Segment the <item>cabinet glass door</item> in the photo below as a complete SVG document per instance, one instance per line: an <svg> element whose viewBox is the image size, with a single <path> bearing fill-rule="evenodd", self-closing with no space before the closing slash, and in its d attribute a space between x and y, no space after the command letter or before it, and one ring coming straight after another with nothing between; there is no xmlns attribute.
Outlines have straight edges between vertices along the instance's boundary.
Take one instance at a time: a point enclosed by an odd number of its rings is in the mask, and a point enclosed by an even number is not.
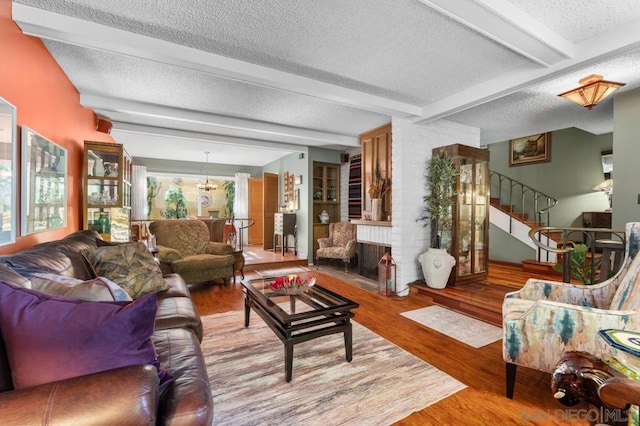
<svg viewBox="0 0 640 426"><path fill-rule="evenodd" d="M487 260L486 257L487 228L486 224L488 216L488 207L489 198L487 192L488 166L487 162L482 161L475 164L475 184L476 188L474 225L475 227L473 247L474 253L474 273L478 273L486 271Z"/></svg>

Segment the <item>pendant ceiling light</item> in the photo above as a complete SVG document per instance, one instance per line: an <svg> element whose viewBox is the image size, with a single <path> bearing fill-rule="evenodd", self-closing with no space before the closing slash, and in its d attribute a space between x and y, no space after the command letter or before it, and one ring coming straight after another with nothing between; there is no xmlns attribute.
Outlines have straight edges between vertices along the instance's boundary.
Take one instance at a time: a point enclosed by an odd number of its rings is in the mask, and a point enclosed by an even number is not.
<svg viewBox="0 0 640 426"><path fill-rule="evenodd" d="M206 181L203 185L203 183L198 183L196 187L200 190L210 191L213 190L217 190L218 186L217 184L211 183L209 182L208 177L208 173L207 173L206 177ZM209 152L207 151L205 152L206 156L206 160L208 166L208 158Z"/></svg>
<svg viewBox="0 0 640 426"><path fill-rule="evenodd" d="M558 95L587 108L590 110L599 102L619 88L625 85L625 83L614 82L603 80L603 76L593 74L578 81L581 86Z"/></svg>

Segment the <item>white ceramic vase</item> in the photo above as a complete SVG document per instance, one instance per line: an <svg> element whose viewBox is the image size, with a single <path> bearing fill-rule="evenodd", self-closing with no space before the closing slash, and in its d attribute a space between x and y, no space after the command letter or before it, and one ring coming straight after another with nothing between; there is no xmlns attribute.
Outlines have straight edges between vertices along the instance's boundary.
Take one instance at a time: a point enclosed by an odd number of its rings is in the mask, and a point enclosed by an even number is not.
<svg viewBox="0 0 640 426"><path fill-rule="evenodd" d="M319 214L318 218L319 216L320 223L325 224L329 223L329 219L330 219L328 212L325 210L324 210Z"/></svg>
<svg viewBox="0 0 640 426"><path fill-rule="evenodd" d="M445 249L430 248L425 252L420 255L418 259L421 264L426 283L429 288L442 289L446 287L452 269L456 262L454 257L449 254Z"/></svg>
<svg viewBox="0 0 640 426"><path fill-rule="evenodd" d="M93 171L93 176L104 176L105 174L105 169L104 164L102 159L98 158L94 160Z"/></svg>
<svg viewBox="0 0 640 426"><path fill-rule="evenodd" d="M383 207L382 198L373 198L372 200L371 198L372 212L372 220L375 221L382 221L383 219Z"/></svg>

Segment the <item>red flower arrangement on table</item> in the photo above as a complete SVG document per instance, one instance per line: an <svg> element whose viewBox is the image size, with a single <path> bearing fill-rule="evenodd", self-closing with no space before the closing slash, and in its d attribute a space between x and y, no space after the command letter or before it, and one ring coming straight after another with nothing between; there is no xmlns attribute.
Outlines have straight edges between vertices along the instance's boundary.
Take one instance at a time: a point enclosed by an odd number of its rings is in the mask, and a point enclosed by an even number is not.
<svg viewBox="0 0 640 426"><path fill-rule="evenodd" d="M281 294L290 295L300 294L315 285L316 278L314 277L303 279L296 275L288 275L288 276L275 277L275 281L269 284L273 291Z"/></svg>

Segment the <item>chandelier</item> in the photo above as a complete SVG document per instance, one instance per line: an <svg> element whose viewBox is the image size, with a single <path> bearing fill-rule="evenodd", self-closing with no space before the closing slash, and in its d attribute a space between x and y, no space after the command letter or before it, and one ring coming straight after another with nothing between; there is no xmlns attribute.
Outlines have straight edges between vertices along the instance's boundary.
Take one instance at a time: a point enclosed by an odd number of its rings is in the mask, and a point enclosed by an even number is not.
<svg viewBox="0 0 640 426"><path fill-rule="evenodd" d="M578 81L581 86L558 95L587 108L590 110L599 102L619 88L625 85L625 83L621 83L603 80L603 76L593 74Z"/></svg>
<svg viewBox="0 0 640 426"><path fill-rule="evenodd" d="M206 177L206 181L203 185L203 183L198 183L196 187L200 190L210 191L213 190L217 190L218 186L217 184L211 183L209 182L208 177L208 173L207 173ZM206 161L208 165L208 158L209 152L207 151L205 152L206 156Z"/></svg>

